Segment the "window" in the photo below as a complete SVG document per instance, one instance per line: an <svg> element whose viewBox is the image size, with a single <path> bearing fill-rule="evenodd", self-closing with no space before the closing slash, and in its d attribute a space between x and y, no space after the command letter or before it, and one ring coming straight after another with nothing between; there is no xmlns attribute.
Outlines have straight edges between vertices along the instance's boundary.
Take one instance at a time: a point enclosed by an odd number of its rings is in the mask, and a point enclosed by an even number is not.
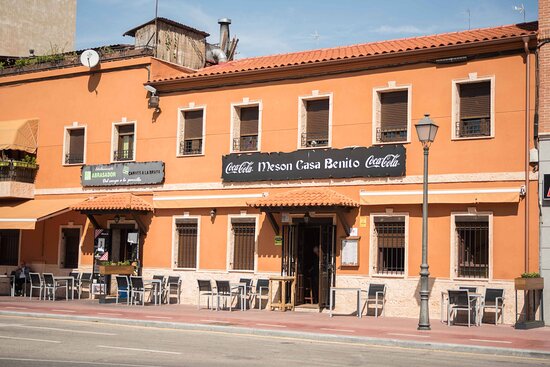
<svg viewBox="0 0 550 367"><path fill-rule="evenodd" d="M196 109L192 110L181 110L179 140L178 155L195 155L203 153L203 140L204 118L204 109Z"/></svg>
<svg viewBox="0 0 550 367"><path fill-rule="evenodd" d="M406 142L408 139L408 90L403 90L399 91L379 92L380 116L376 133L377 143L395 142Z"/></svg>
<svg viewBox="0 0 550 367"><path fill-rule="evenodd" d="M454 138L460 138L490 137L493 135L492 100L492 80L483 80L481 81L456 83L456 98L457 108L455 108L455 125Z"/></svg>
<svg viewBox="0 0 550 367"><path fill-rule="evenodd" d="M455 240L457 251L457 273L458 277L473 278L489 278L489 216L467 215L463 216L455 216Z"/></svg>
<svg viewBox="0 0 550 367"><path fill-rule="evenodd" d="M259 124L260 108L258 104L254 106L247 106L235 107L236 117L233 122L234 126L233 143L233 151L238 151L242 152L259 150Z"/></svg>
<svg viewBox="0 0 550 367"><path fill-rule="evenodd" d="M114 146L113 161L130 161L135 159L135 123L125 123L123 124L116 124L114 130Z"/></svg>
<svg viewBox="0 0 550 367"><path fill-rule="evenodd" d="M326 147L330 145L330 98L324 98L322 99L309 99L303 100L303 106L301 127L301 148L320 147Z"/></svg>
<svg viewBox="0 0 550 367"><path fill-rule="evenodd" d="M405 216L380 216L374 218L374 238L376 253L375 273L380 274L403 275L405 272L405 250L406 246L405 231Z"/></svg>
<svg viewBox="0 0 550 367"><path fill-rule="evenodd" d="M84 164L85 144L85 127L71 127L66 129L64 152L64 164Z"/></svg>
<svg viewBox="0 0 550 367"><path fill-rule="evenodd" d="M198 219L177 219L175 228L176 230L175 237L176 235L176 250L175 267L179 268L196 269L197 267L198 239Z"/></svg>
<svg viewBox="0 0 550 367"><path fill-rule="evenodd" d="M232 264L231 269L236 270L245 270L252 271L256 268L254 267L255 259L256 226L254 218L231 219L231 232L233 245Z"/></svg>
<svg viewBox="0 0 550 367"><path fill-rule="evenodd" d="M19 254L19 242L20 230L15 230L7 229L5 230L0 230L0 265L14 266L18 266Z"/></svg>

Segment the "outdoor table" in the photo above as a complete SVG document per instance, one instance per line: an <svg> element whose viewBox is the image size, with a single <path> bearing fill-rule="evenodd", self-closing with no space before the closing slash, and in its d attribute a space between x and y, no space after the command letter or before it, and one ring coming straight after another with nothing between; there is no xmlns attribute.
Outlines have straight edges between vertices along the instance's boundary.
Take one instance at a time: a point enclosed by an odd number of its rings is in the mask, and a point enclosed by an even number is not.
<svg viewBox="0 0 550 367"><path fill-rule="evenodd" d="M144 285L151 285L152 287L153 292L154 296L154 304L156 305L160 305L162 300L161 298L162 294L162 280L158 279L145 280L145 278L143 281Z"/></svg>
<svg viewBox="0 0 550 367"><path fill-rule="evenodd" d="M69 284L70 282L71 294L71 299L74 300L74 277L72 276L53 276L55 282L61 281L59 282L65 282L66 286L66 300L70 299L69 298L68 296L69 292Z"/></svg>
<svg viewBox="0 0 550 367"><path fill-rule="evenodd" d="M235 289L239 289L239 290L241 294L241 311L245 311L246 308L244 303L243 300L246 294L246 290L247 284L243 282L239 282L237 283L230 283L230 287L232 290Z"/></svg>
<svg viewBox="0 0 550 367"><path fill-rule="evenodd" d="M279 308L280 311L285 311L288 309L293 310L295 303L295 288L296 278L292 276L273 276L269 278L269 288L268 292L269 302L269 307L272 311L275 308ZM273 294L273 283L278 283L280 287L280 298L277 302L273 302L272 296ZM291 285L291 299L290 303L286 303L286 289L289 281Z"/></svg>
<svg viewBox="0 0 550 367"><path fill-rule="evenodd" d="M355 288L335 287L330 287L330 291L329 316L333 318L333 307L336 291L347 291L356 292L357 302L357 314L358 318L362 318L361 311L361 292L362 292L361 288Z"/></svg>
<svg viewBox="0 0 550 367"><path fill-rule="evenodd" d="M11 289L10 294L11 292L11 297L14 297L15 295L15 277L14 275L0 274L0 280L7 280L7 281L12 283L10 287ZM26 288L25 286L24 288Z"/></svg>

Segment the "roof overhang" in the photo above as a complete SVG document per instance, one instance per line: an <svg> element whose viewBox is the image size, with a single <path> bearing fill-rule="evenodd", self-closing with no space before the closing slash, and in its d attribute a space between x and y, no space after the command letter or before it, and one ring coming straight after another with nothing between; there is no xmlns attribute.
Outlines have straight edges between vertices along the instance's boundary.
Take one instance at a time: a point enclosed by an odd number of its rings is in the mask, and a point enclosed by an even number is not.
<svg viewBox="0 0 550 367"><path fill-rule="evenodd" d="M70 206L82 200L76 199L35 199L23 202L3 202L0 207L0 229L10 229L33 230L37 222L42 221L57 215L70 211Z"/></svg>

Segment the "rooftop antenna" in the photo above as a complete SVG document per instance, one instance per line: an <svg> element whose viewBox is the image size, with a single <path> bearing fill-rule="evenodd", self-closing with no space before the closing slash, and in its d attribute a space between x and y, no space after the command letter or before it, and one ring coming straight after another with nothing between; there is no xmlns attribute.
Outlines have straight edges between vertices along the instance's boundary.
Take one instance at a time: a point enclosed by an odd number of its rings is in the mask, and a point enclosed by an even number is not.
<svg viewBox="0 0 550 367"><path fill-rule="evenodd" d="M472 29L471 28L471 12L469 8L467 9L468 17L468 30Z"/></svg>
<svg viewBox="0 0 550 367"><path fill-rule="evenodd" d="M316 29L311 35L310 35L316 43L317 47L318 46L320 37L320 35Z"/></svg>
<svg viewBox="0 0 550 367"><path fill-rule="evenodd" d="M523 14L523 21L525 24L526 20L526 12L524 4L523 3L519 6L514 6L514 10L520 13L521 14Z"/></svg>

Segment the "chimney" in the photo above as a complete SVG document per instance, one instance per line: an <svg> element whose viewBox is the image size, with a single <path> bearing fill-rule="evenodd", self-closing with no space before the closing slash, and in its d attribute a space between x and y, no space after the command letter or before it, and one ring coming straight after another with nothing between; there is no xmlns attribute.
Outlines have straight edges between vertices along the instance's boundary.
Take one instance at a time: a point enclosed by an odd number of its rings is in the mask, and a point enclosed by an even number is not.
<svg viewBox="0 0 550 367"><path fill-rule="evenodd" d="M230 37L229 26L231 23L231 19L227 18L222 18L217 21L220 25L220 37L219 46L222 51L227 55L229 50L230 41Z"/></svg>
<svg viewBox="0 0 550 367"><path fill-rule="evenodd" d="M546 0L538 0L538 14L539 18L538 23L538 43L541 45L539 49L539 102L538 106L539 110L539 135L550 135L550 1Z"/></svg>

